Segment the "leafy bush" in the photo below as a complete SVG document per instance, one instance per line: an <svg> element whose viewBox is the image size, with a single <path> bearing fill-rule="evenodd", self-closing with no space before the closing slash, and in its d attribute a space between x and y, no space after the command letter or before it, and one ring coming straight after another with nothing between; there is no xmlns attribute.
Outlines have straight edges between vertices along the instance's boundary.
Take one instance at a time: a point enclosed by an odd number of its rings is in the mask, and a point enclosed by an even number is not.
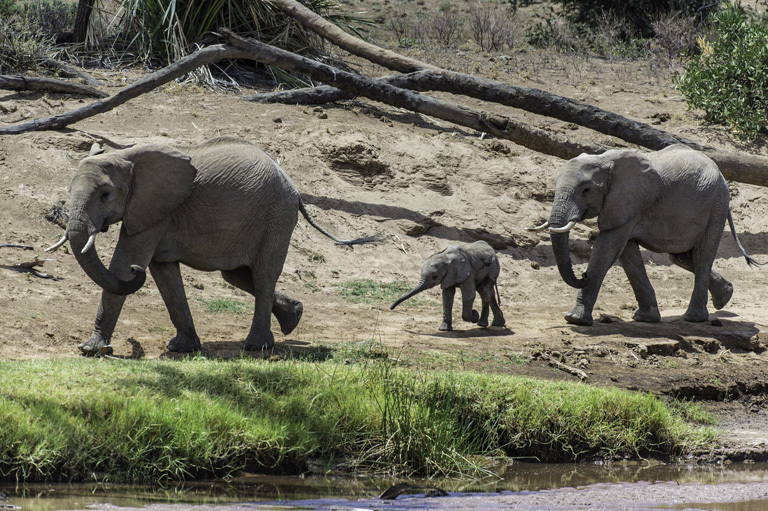
<svg viewBox="0 0 768 511"><path fill-rule="evenodd" d="M768 69L765 64L768 60L768 19L751 14L737 4L729 4L713 18L715 37L711 43L699 38L700 53L689 61L684 76L678 79L678 88L690 107L703 109L708 121L728 125L742 138L753 139L768 126Z"/></svg>

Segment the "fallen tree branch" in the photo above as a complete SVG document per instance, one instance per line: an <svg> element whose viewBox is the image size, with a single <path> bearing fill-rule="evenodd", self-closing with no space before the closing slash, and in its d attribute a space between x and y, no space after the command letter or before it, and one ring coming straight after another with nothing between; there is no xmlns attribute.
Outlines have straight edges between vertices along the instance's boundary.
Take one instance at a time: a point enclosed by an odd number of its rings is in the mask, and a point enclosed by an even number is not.
<svg viewBox="0 0 768 511"><path fill-rule="evenodd" d="M107 93L93 88L93 87L56 79L41 77L34 77L18 75L0 75L0 89L20 91L39 91L56 92L82 95L92 97L108 97Z"/></svg>
<svg viewBox="0 0 768 511"><path fill-rule="evenodd" d="M197 68L223 59L248 58L248 52L231 46L223 45L214 45L195 52L160 70L155 72L120 90L114 95L74 110L61 114L42 119L37 119L27 122L0 128L0 134L17 134L29 131L60 129L81 120L110 110L138 96L186 74Z"/></svg>
<svg viewBox="0 0 768 511"><path fill-rule="evenodd" d="M88 85L95 87L102 86L101 82L93 77L88 73L66 63L49 57L42 59L42 64L48 67L59 71L59 75L68 78L80 78Z"/></svg>
<svg viewBox="0 0 768 511"><path fill-rule="evenodd" d="M600 152L608 148L592 144L583 144L569 140L565 137L550 133L504 117L476 111L449 102L426 96L334 68L252 39L245 39L222 27L219 31L234 46L248 51L250 58L265 64L300 73L354 94L460 125L501 138L508 139L536 151L567 158L586 152Z"/></svg>
<svg viewBox="0 0 768 511"><path fill-rule="evenodd" d="M568 365L563 363L556 359L550 356L545 354L540 354L541 358L545 360L550 366L567 373L573 375L577 377L583 382L588 382L589 378L587 374L580 369Z"/></svg>
<svg viewBox="0 0 768 511"><path fill-rule="evenodd" d="M345 32L336 25L306 7L300 3L293 0L271 0L270 2L278 7L286 14L324 38L355 55L360 56L372 62L392 70L405 73L425 69L440 69L435 66L401 55L397 53L366 42Z"/></svg>

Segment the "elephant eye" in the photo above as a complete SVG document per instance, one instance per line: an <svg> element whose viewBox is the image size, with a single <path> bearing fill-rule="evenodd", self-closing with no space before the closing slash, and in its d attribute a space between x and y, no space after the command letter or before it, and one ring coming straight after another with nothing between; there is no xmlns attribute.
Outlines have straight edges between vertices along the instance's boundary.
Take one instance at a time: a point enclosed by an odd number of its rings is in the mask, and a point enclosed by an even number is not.
<svg viewBox="0 0 768 511"><path fill-rule="evenodd" d="M591 188L590 187L586 187L585 189L584 187L583 194L585 195L589 194L591 192Z"/></svg>
<svg viewBox="0 0 768 511"><path fill-rule="evenodd" d="M107 202L113 199L113 193L109 190L104 190L103 192L102 190L101 198L102 202Z"/></svg>

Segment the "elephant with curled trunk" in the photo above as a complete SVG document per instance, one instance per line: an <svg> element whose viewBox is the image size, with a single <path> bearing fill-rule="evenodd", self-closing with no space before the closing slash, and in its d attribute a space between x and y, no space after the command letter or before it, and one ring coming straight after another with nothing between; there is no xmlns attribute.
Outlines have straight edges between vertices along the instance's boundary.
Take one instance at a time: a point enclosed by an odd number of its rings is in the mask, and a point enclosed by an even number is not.
<svg viewBox="0 0 768 511"><path fill-rule="evenodd" d="M482 327L488 327L489 307L493 313L492 326L504 326L505 322L502 312L499 307L494 290L500 271L499 261L492 247L486 241L477 241L473 243L461 243L449 245L446 249L429 257L422 266L420 281L413 289L395 301L389 308L393 309L402 302L423 291L439 284L442 289L443 311L443 322L438 329L442 331L452 331L452 312L455 289L460 287L462 294L462 319ZM480 315L472 308L476 293L480 294L482 306Z"/></svg>
<svg viewBox="0 0 768 511"><path fill-rule="evenodd" d="M104 153L96 146L80 164L71 184L70 220L64 238L50 249L55 249L68 239L78 262L88 276L103 289L92 336L78 347L84 354L111 352L110 340L126 297L143 286L148 265L177 333L167 344L168 350L180 352L196 351L201 347L192 319L181 277L180 263L205 272L219 270L224 280L254 296L254 316L244 347L249 350L273 347L274 339L270 326L270 313L275 315L284 334L293 331L302 314L302 303L274 290L283 267L292 233L300 212L312 226L338 243L347 245L370 242L376 238L340 240L319 227L306 211L299 193L279 165L257 146L237 138L221 137L184 151L161 144L150 144ZM121 220L120 235L108 270L101 262L94 243L97 234Z"/></svg>
<svg viewBox="0 0 768 511"><path fill-rule="evenodd" d="M673 145L659 151L647 153L631 149L610 150L600 155L581 155L568 161L555 183L555 197L548 222L531 230L549 229L554 253L560 275L567 284L579 289L576 304L565 317L566 321L580 325L591 325L593 308L606 272L618 258L632 286L638 305L633 317L635 321L658 322L660 317L656 296L647 276L639 248L668 253L672 262L694 274L694 287L684 319L695 323L708 320L707 299L709 290L715 308L720 309L728 303L733 293L733 285L712 268L726 219L739 248L749 264L757 264L745 252L738 239L729 208L729 189L716 164L704 154L682 145ZM599 230L585 274L580 279L574 274L569 253L569 231L578 222L595 217Z"/></svg>

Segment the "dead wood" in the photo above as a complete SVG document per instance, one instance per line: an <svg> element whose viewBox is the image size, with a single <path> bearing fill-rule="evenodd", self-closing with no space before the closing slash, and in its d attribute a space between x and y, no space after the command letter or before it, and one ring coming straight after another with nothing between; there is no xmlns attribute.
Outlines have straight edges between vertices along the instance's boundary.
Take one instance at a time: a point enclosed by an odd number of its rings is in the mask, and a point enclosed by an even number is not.
<svg viewBox="0 0 768 511"><path fill-rule="evenodd" d="M329 84L339 89L361 96L466 127L501 138L512 140L516 143L539 152L569 158L583 152L599 152L607 148L593 144L583 144L569 140L565 137L532 127L508 118L474 110L442 100L426 96L381 82L343 71L260 42L252 39L245 39L222 27L218 32L226 37L229 43L248 52L251 59L270 65L309 76L314 80Z"/></svg>
<svg viewBox="0 0 768 511"><path fill-rule="evenodd" d="M406 73L423 69L439 69L434 66L399 54L364 41L347 33L334 24L295 0L271 0L271 3L278 7L286 14L324 38L355 55L360 56L372 62L392 70Z"/></svg>
<svg viewBox="0 0 768 511"><path fill-rule="evenodd" d="M570 366L548 355L542 354L541 356L550 366L559 370L575 376L579 378L582 382L588 382L589 378L587 374L583 371L575 367Z"/></svg>
<svg viewBox="0 0 768 511"><path fill-rule="evenodd" d="M17 134L29 131L60 129L81 120L110 110L157 87L184 75L201 66L224 59L248 58L248 52L231 46L223 45L214 45L195 52L160 70L155 72L120 90L114 95L74 110L61 114L42 119L37 119L27 122L0 128L0 134Z"/></svg>
<svg viewBox="0 0 768 511"><path fill-rule="evenodd" d="M48 57L43 59L42 60L41 64L58 71L60 76L67 78L80 78L88 85L95 87L102 86L101 82L93 77L89 74L73 66L61 61Z"/></svg>
<svg viewBox="0 0 768 511"><path fill-rule="evenodd" d="M18 75L0 75L0 89L20 91L41 91L83 95L91 97L107 97L108 94L92 87L63 80L41 77L34 77Z"/></svg>

